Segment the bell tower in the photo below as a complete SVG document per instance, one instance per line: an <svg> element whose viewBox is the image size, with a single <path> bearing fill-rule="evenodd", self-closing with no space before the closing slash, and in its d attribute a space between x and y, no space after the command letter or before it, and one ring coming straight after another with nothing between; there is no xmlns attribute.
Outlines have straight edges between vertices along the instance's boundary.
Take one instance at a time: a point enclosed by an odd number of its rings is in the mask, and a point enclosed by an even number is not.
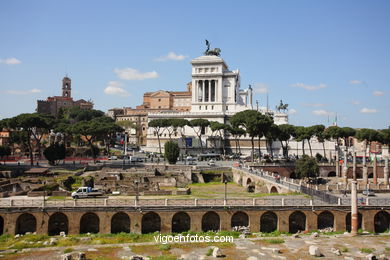
<svg viewBox="0 0 390 260"><path fill-rule="evenodd" d="M66 97L70 98L71 96L71 79L67 77L64 77L62 81L62 97Z"/></svg>

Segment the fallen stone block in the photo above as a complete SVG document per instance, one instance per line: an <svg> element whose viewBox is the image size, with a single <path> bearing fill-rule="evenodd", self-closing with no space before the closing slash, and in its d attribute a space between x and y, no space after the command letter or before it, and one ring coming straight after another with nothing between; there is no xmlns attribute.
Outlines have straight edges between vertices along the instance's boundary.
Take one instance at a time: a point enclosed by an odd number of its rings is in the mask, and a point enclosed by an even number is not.
<svg viewBox="0 0 390 260"><path fill-rule="evenodd" d="M318 257L322 256L322 255L318 247L313 245L312 244L309 248L309 253L311 256L315 256Z"/></svg>

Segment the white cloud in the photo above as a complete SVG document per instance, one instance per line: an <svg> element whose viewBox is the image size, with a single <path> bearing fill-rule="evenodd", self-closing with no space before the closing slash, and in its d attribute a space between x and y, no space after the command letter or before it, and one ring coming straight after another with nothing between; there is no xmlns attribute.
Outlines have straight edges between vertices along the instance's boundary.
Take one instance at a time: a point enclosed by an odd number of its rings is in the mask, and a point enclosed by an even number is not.
<svg viewBox="0 0 390 260"><path fill-rule="evenodd" d="M383 96L384 94L384 92L380 91L374 91L373 94L375 96Z"/></svg>
<svg viewBox="0 0 390 260"><path fill-rule="evenodd" d="M12 58L0 59L0 63L3 63L9 65L16 65L21 63L21 61L13 57Z"/></svg>
<svg viewBox="0 0 390 260"><path fill-rule="evenodd" d="M353 106L354 105L358 105L362 103L361 102L357 100L356 100L352 101Z"/></svg>
<svg viewBox="0 0 390 260"><path fill-rule="evenodd" d="M138 69L129 68L125 68L123 69L115 69L114 71L119 78L126 80L141 80L153 78L157 78L158 77L158 73L155 71L142 73L137 70Z"/></svg>
<svg viewBox="0 0 390 260"><path fill-rule="evenodd" d="M124 97L126 97L130 95L127 91L120 87L123 85L119 82L115 81L110 81L107 86L104 90L104 93L108 95L114 95Z"/></svg>
<svg viewBox="0 0 390 260"><path fill-rule="evenodd" d="M13 95L24 95L40 93L42 92L42 90L34 88L30 90L7 90L6 93Z"/></svg>
<svg viewBox="0 0 390 260"><path fill-rule="evenodd" d="M329 116L334 114L334 113L329 111L323 110L315 110L311 112L315 115L322 116Z"/></svg>
<svg viewBox="0 0 390 260"><path fill-rule="evenodd" d="M289 109L288 112L288 114L293 115L291 114L296 114L299 112L297 110L293 109Z"/></svg>
<svg viewBox="0 0 390 260"><path fill-rule="evenodd" d="M326 88L326 84L324 84L322 83L316 86L317 85L309 85L302 83L295 83L290 86L303 88L310 91L320 90L318 89Z"/></svg>
<svg viewBox="0 0 390 260"><path fill-rule="evenodd" d="M349 83L353 85L363 84L365 82L358 80L350 80L350 82Z"/></svg>
<svg viewBox="0 0 390 260"><path fill-rule="evenodd" d="M155 61L165 61L169 60L180 61L185 59L189 56L177 54L173 52L170 52L166 55L155 59Z"/></svg>
<svg viewBox="0 0 390 260"><path fill-rule="evenodd" d="M360 113L368 114L371 113L377 113L377 110L375 109L366 108L362 108L360 111Z"/></svg>
<svg viewBox="0 0 390 260"><path fill-rule="evenodd" d="M255 83L253 87L253 92L256 94L264 94L268 93L268 85L264 83Z"/></svg>

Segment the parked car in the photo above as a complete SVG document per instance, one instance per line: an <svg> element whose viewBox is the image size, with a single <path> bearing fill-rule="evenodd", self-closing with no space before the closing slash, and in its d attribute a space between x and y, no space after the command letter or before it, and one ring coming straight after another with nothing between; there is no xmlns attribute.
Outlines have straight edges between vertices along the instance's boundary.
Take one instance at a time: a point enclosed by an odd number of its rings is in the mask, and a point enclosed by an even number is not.
<svg viewBox="0 0 390 260"><path fill-rule="evenodd" d="M110 160L116 160L119 158L116 156L111 156L107 159Z"/></svg>
<svg viewBox="0 0 390 260"><path fill-rule="evenodd" d="M85 198L92 197L98 197L103 196L103 192L99 190L91 188L92 187L79 187L74 193L73 191L71 195L73 199Z"/></svg>
<svg viewBox="0 0 390 260"><path fill-rule="evenodd" d="M139 157L133 156L130 157L130 162L143 162L143 159Z"/></svg>
<svg viewBox="0 0 390 260"><path fill-rule="evenodd" d="M374 191L370 189L367 189L363 191L362 194L366 196L375 196L375 192Z"/></svg>

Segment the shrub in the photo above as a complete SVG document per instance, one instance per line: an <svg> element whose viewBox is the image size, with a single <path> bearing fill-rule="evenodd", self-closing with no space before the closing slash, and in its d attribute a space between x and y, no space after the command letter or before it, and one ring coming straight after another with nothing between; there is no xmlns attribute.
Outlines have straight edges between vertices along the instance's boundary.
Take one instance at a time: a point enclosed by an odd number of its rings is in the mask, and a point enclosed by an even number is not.
<svg viewBox="0 0 390 260"><path fill-rule="evenodd" d="M270 244L280 244L286 242L282 239L277 239L278 238L274 239L265 239L264 241Z"/></svg>
<svg viewBox="0 0 390 260"><path fill-rule="evenodd" d="M74 250L71 248L66 248L64 251L65 254L68 253L72 252Z"/></svg>
<svg viewBox="0 0 390 260"><path fill-rule="evenodd" d="M360 248L360 252L365 253L369 253L367 254L373 253L374 250L370 248Z"/></svg>
<svg viewBox="0 0 390 260"><path fill-rule="evenodd" d="M211 256L213 252L213 249L211 248L209 248L206 254L206 256Z"/></svg>
<svg viewBox="0 0 390 260"><path fill-rule="evenodd" d="M177 142L171 141L169 141L165 143L164 147L165 157L171 165L172 164L176 164L178 158L180 153L180 150L178 145Z"/></svg>

